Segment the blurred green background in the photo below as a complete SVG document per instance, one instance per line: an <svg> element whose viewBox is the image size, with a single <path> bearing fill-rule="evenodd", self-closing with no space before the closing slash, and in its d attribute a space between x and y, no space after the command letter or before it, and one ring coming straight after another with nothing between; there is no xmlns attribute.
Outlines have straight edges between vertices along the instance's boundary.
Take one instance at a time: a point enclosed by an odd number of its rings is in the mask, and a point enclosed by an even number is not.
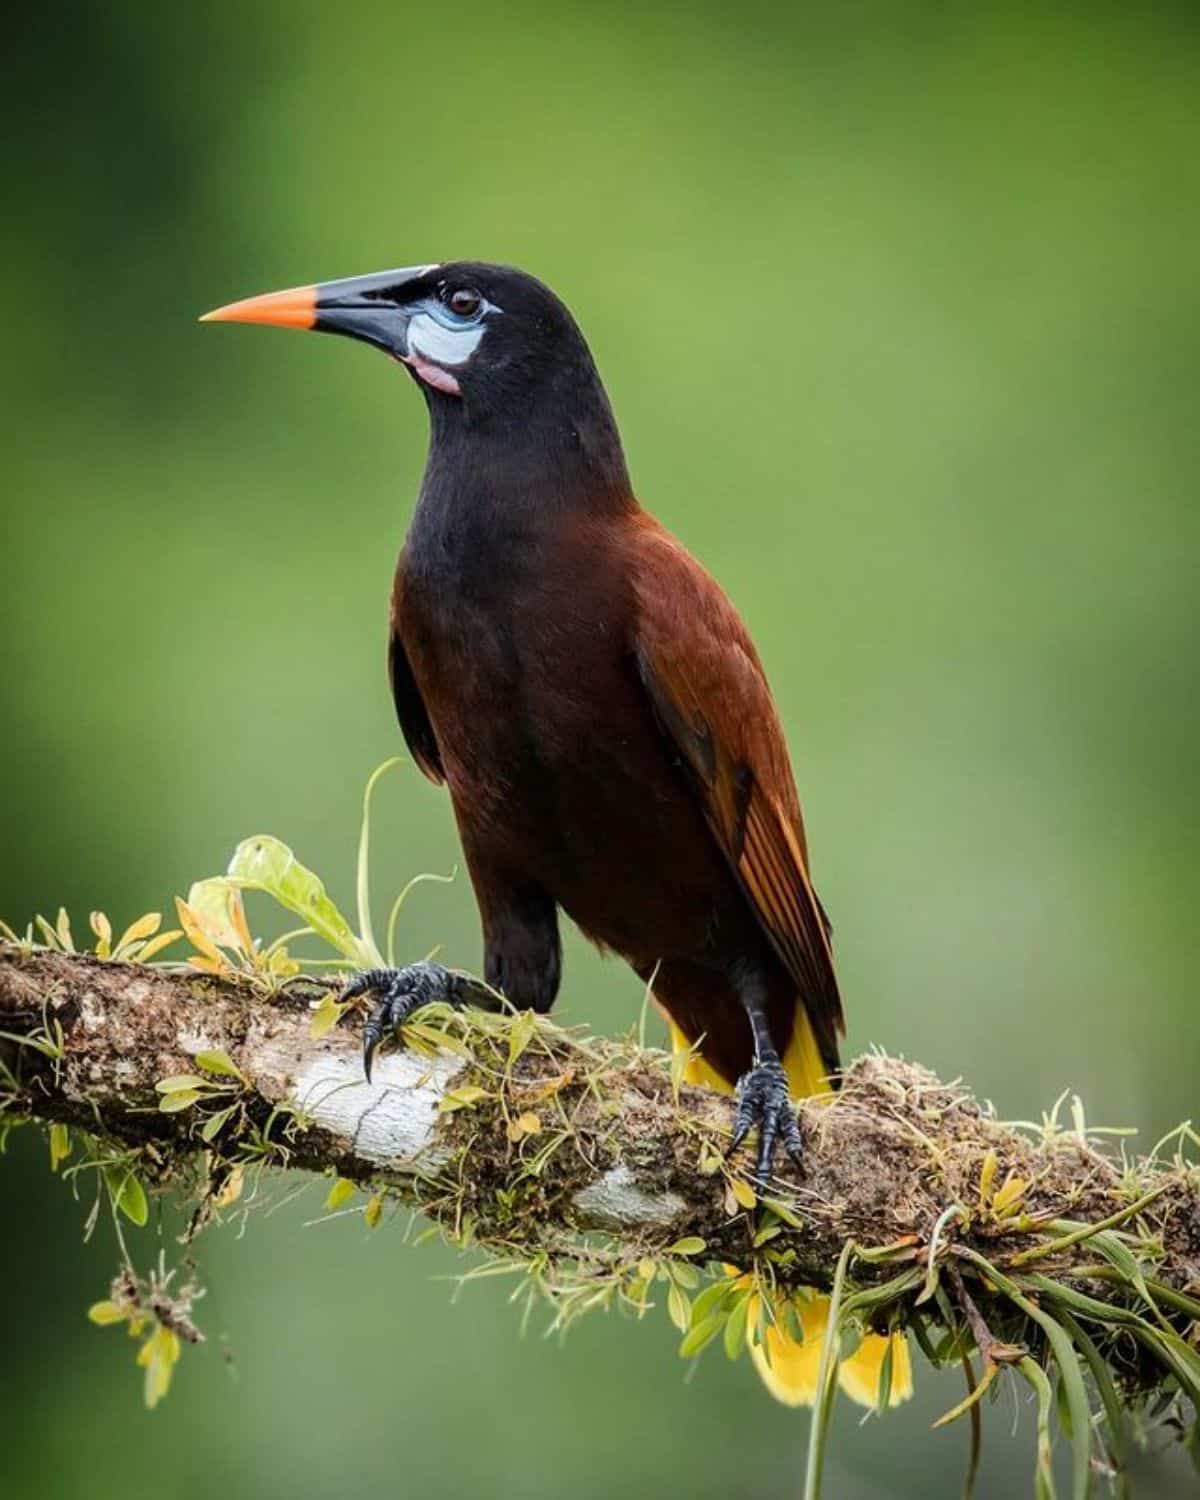
<svg viewBox="0 0 1200 1500"><path fill-rule="evenodd" d="M768 665L793 746L822 895L835 920L853 1053L875 1043L965 1077L1007 1117L1036 1118L1066 1086L1082 1092L1093 1121L1138 1125L1143 1147L1196 1108L1197 582L1200 334L1197 16L1192 6L806 6L474 5L41 6L10 36L4 101L9 229L3 243L6 446L1 569L0 912L13 922L66 903L81 930L93 906L125 921L220 869L240 836L276 832L349 900L358 803L366 773L399 745L382 667L387 586L424 461L424 408L401 371L350 343L195 324L217 302L299 282L460 255L516 262L551 281L588 332L619 416L639 494L718 574L747 617ZM146 1415L127 1343L83 1320L116 1262L110 1241L81 1245L83 1210L47 1172L43 1137L26 1131L5 1158L0 1426L6 1491L40 1497L397 1494L787 1496L798 1494L808 1417L773 1406L749 1371L710 1352L689 1384L664 1314L642 1327L597 1318L561 1345L519 1332L502 1283L484 1282L451 1301L452 1254L344 1220L312 1228L323 1190L199 1242L208 1348L185 1357L166 1405ZM960 1389L925 1372L913 1405L882 1422L841 1410L828 1490L835 1497L957 1495L966 1434L927 1430ZM381 789L376 890L459 858L447 799L408 768ZM571 939L562 1014L607 1030L626 1026L639 1005L638 982ZM440 941L453 962L478 962L474 907L463 877L415 895L403 928L409 957ZM1007 1394L989 1414L983 1496L1026 1494L1032 1413ZM1171 1457L1146 1461L1139 1496L1179 1494L1189 1482ZM160 1243L147 1231L134 1252L145 1267Z"/></svg>

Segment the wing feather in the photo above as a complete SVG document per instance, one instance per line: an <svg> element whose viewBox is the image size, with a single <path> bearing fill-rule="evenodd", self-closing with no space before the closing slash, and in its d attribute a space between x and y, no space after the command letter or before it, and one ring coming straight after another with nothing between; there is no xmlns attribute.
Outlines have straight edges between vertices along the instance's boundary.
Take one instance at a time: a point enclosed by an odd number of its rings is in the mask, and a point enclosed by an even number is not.
<svg viewBox="0 0 1200 1500"><path fill-rule="evenodd" d="M659 722L701 802L710 827L778 957L792 977L826 1059L835 1060L843 1018L826 919L809 878L803 824L783 734L763 670L742 622L715 581L664 530L646 525L635 575L638 583L637 666Z"/></svg>
<svg viewBox="0 0 1200 1500"><path fill-rule="evenodd" d="M404 580L404 558L403 553L398 564L393 589L388 654L388 668L393 698L400 726L409 751L424 774L437 785L444 782L445 774L431 720L414 675L401 633Z"/></svg>

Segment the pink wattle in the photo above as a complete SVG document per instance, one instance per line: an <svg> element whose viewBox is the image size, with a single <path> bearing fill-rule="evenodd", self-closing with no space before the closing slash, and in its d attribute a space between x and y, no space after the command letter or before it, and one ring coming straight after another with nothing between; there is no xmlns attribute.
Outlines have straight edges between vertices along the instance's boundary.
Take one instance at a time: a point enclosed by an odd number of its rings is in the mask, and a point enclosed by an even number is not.
<svg viewBox="0 0 1200 1500"><path fill-rule="evenodd" d="M440 367L427 362L416 356L403 357L402 361L410 366L420 378L432 387L448 394L461 396L461 388L455 377Z"/></svg>

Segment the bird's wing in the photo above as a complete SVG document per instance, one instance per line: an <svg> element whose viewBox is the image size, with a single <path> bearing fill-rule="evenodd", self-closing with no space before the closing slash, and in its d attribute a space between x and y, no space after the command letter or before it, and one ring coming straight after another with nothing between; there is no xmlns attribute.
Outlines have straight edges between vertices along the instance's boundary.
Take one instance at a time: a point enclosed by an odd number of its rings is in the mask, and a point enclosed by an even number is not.
<svg viewBox="0 0 1200 1500"><path fill-rule="evenodd" d="M389 674L394 702L401 729L409 751L424 774L436 784L444 783L445 775L437 743L427 709L414 676L401 634L401 623L403 612L404 574L405 559L402 554L398 565L393 589L388 654Z"/></svg>
<svg viewBox="0 0 1200 1500"><path fill-rule="evenodd" d="M842 1008L832 961L828 924L810 881L803 823L783 733L762 666L742 621L714 579L666 531L647 521L640 531L633 568L637 609L635 652L638 669L662 729L679 758L712 831L774 949L795 982L824 1057L836 1060L838 1035L844 1028Z"/></svg>

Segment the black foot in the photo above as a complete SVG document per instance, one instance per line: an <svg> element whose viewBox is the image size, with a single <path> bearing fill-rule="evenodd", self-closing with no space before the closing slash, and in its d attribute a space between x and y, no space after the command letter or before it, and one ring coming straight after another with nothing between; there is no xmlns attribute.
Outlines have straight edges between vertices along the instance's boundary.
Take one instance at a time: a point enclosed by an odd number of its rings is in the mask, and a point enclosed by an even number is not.
<svg viewBox="0 0 1200 1500"><path fill-rule="evenodd" d="M459 1006L469 1003L471 986L464 978L431 961L422 961L400 968L381 968L362 972L350 980L339 999L343 1002L374 991L380 997L363 1028L363 1061L366 1078L370 1082L374 1055L385 1035L394 1034L417 1009L437 1001Z"/></svg>
<svg viewBox="0 0 1200 1500"><path fill-rule="evenodd" d="M755 1175L756 1187L764 1188L769 1180L777 1143L781 1142L796 1166L803 1164L803 1140L796 1114L790 1098L786 1076L779 1060L768 1060L757 1064L740 1078L737 1087L734 1132L730 1155L741 1145L754 1125L760 1126L760 1141Z"/></svg>

